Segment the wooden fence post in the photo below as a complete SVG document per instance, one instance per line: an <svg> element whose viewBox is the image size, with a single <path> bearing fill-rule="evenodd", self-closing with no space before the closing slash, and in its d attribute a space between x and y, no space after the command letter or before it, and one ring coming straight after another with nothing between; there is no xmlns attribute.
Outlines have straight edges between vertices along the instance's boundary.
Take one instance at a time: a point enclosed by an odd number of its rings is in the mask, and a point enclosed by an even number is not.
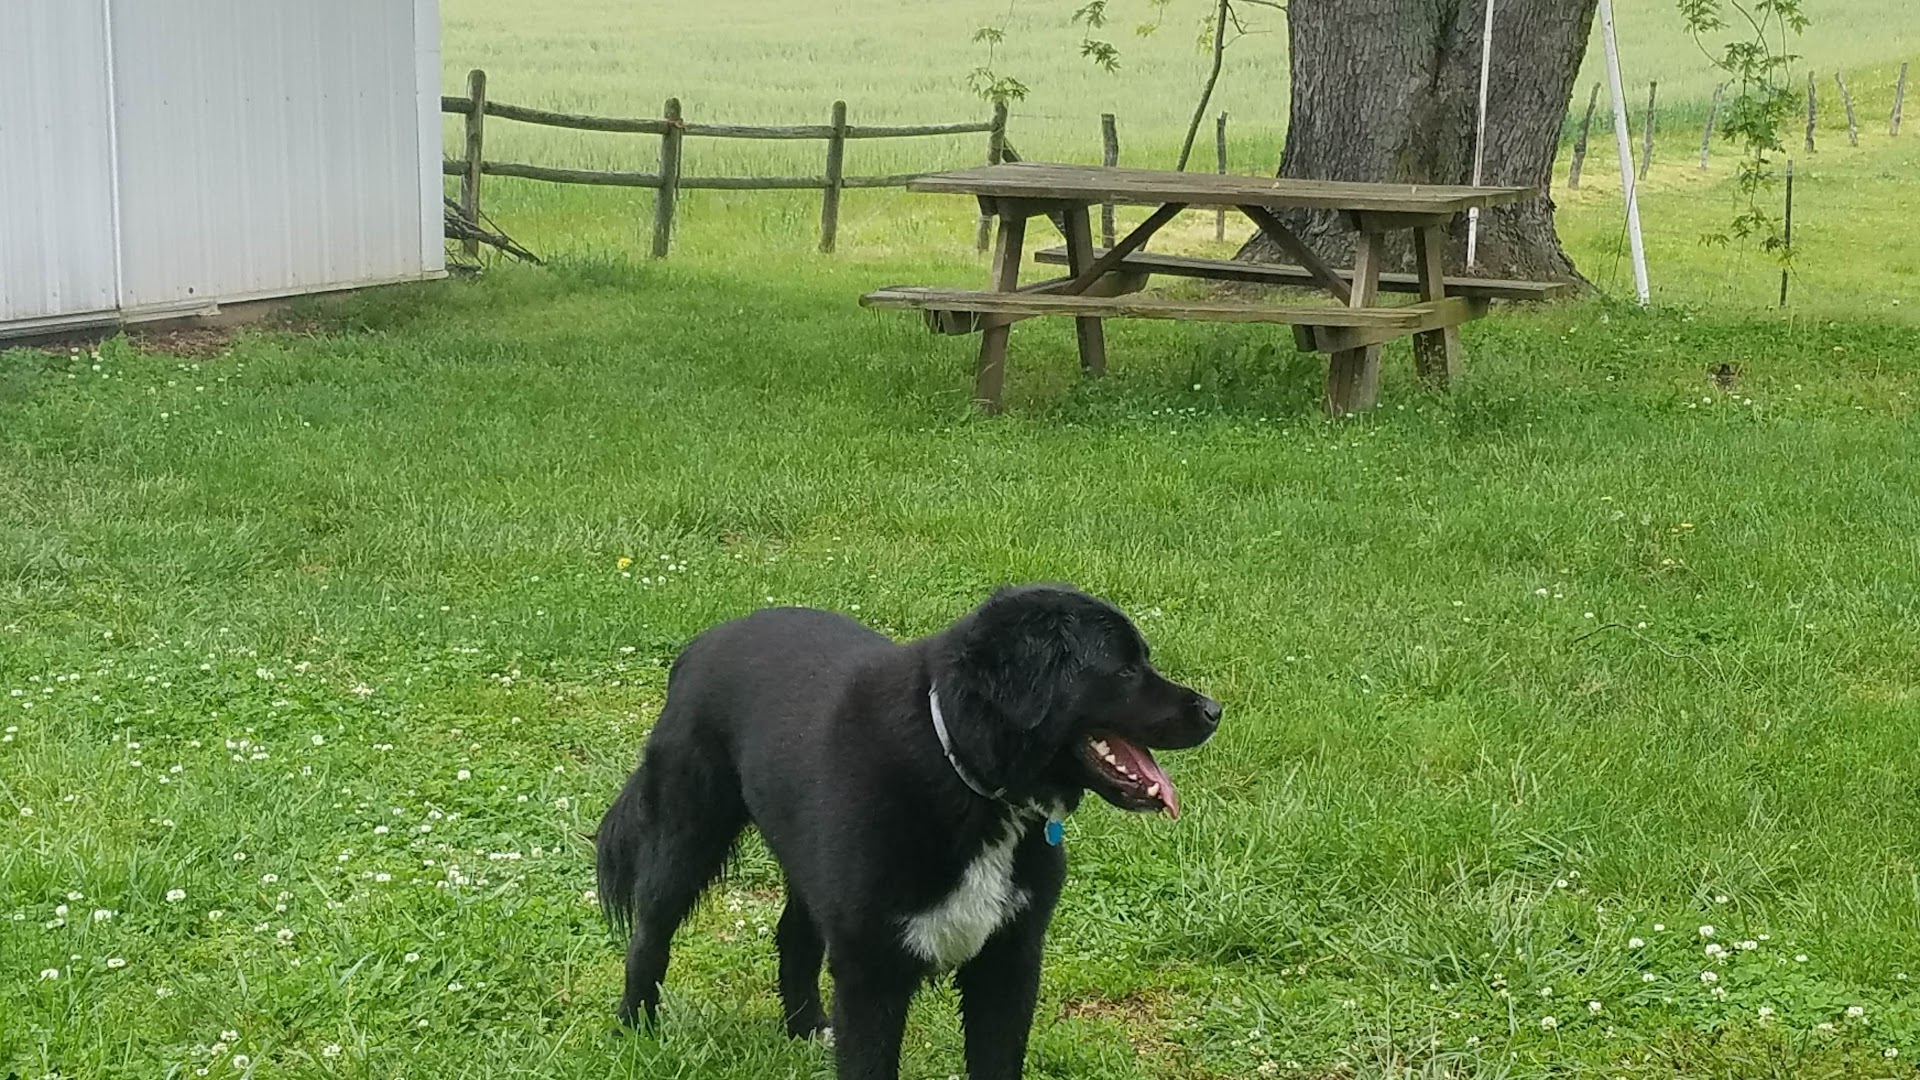
<svg viewBox="0 0 1920 1080"><path fill-rule="evenodd" d="M659 164L659 186L657 190L652 254L654 258L666 258L669 252L681 175L681 162L684 133L681 102L676 98L668 98L664 106L664 118L669 126L662 136Z"/></svg>
<svg viewBox="0 0 1920 1080"><path fill-rule="evenodd" d="M484 70L474 69L469 73L468 92L470 107L465 119L465 168L461 180L460 203L462 216L475 225L479 223L482 210L481 192L484 146L484 125L487 91L487 78ZM469 237L463 243L463 252L471 258L479 255L478 237Z"/></svg>
<svg viewBox="0 0 1920 1080"><path fill-rule="evenodd" d="M1717 83L1715 89L1702 140L1700 158L1700 168L1704 171L1708 169L1711 144L1715 129L1725 87L1725 83Z"/></svg>
<svg viewBox="0 0 1920 1080"><path fill-rule="evenodd" d="M1794 162L1789 158L1786 168L1784 239L1786 256L1789 261L1789 266L1783 266L1781 274L1780 297L1780 306L1784 309L1788 300L1790 263L1792 251L1793 202L1794 186Z"/></svg>
<svg viewBox="0 0 1920 1080"><path fill-rule="evenodd" d="M1008 117L1008 104L1003 100L995 102L989 133L987 162L989 166L1002 164L1006 155L1006 132ZM979 252L988 252L991 233L992 218L983 209L979 216L977 227L976 247Z"/></svg>
<svg viewBox="0 0 1920 1080"><path fill-rule="evenodd" d="M1103 164L1109 168L1116 167L1119 161L1119 147L1116 116L1112 113L1102 113L1101 120L1103 151ZM1102 204L1101 215L1102 237L1103 245L1110 249L1115 245L1115 208L1112 202Z"/></svg>
<svg viewBox="0 0 1920 1080"><path fill-rule="evenodd" d="M1817 116L1817 91L1814 73L1809 71L1808 77L1807 108L1807 120L1805 132L1805 148L1808 153L1815 153L1815 128Z"/></svg>
<svg viewBox="0 0 1920 1080"><path fill-rule="evenodd" d="M1569 171L1568 186L1570 190L1576 190L1580 187L1581 172L1588 150L1590 130L1597 102L1599 84L1595 83L1592 87L1587 108L1575 142Z"/></svg>
<svg viewBox="0 0 1920 1080"><path fill-rule="evenodd" d="M844 182L844 161L847 126L847 104L843 100L833 103L830 122L831 132L827 141L826 175L822 209L820 251L830 255L835 249L840 203Z"/></svg>
<svg viewBox="0 0 1920 1080"><path fill-rule="evenodd" d="M1643 151L1639 174L1639 179L1645 181L1649 172L1654 145L1657 93L1657 80L1650 82L1649 99L1643 135Z"/></svg>
<svg viewBox="0 0 1920 1080"><path fill-rule="evenodd" d="M1908 64L1903 62L1900 67L1893 107L1890 119L1890 136L1898 137L1901 125L1905 89L1907 84Z"/></svg>
<svg viewBox="0 0 1920 1080"><path fill-rule="evenodd" d="M1854 106L1842 74L1836 71L1835 76L1837 86L1840 93L1848 124L1849 142L1850 146L1858 147L1858 131Z"/></svg>
<svg viewBox="0 0 1920 1080"><path fill-rule="evenodd" d="M1224 111L1217 116L1216 131L1217 173L1223 176L1227 174L1229 166L1228 157L1227 134L1228 114ZM1216 210L1216 242L1224 242L1226 213L1224 207Z"/></svg>

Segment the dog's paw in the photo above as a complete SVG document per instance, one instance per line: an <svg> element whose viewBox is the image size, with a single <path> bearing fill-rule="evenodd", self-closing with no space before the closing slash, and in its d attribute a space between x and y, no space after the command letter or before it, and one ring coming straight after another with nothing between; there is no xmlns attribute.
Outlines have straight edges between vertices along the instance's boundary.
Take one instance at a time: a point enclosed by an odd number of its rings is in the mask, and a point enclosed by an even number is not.
<svg viewBox="0 0 1920 1080"><path fill-rule="evenodd" d="M829 1025L822 1025L813 1032L811 1038L816 1039L824 1048L831 1049L835 1046L835 1036L833 1028Z"/></svg>

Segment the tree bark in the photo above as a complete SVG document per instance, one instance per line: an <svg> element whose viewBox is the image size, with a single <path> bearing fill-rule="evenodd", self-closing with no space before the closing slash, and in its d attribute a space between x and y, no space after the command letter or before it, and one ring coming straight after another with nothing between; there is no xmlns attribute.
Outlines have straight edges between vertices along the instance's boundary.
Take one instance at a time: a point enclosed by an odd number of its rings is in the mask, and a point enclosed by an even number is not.
<svg viewBox="0 0 1920 1080"><path fill-rule="evenodd" d="M1482 33L1487 0L1293 0L1287 14L1292 59L1290 120L1279 175L1292 178L1465 185L1472 177ZM1492 186L1532 186L1539 196L1481 214L1477 276L1584 281L1557 241L1549 185L1566 112L1593 23L1597 0L1496 0L1483 182ZM1333 214L1298 211L1286 217L1307 243L1338 266L1352 263L1353 235ZM1461 215L1450 231L1449 267L1465 273L1466 215ZM1240 254L1253 261L1280 261L1281 254L1258 236ZM1410 264L1411 243L1403 240L1388 255L1390 263Z"/></svg>

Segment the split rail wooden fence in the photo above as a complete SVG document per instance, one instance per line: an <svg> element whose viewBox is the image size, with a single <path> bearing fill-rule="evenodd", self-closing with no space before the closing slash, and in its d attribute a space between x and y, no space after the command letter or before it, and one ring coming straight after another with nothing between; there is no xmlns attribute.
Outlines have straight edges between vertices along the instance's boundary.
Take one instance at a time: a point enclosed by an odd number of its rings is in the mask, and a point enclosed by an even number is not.
<svg viewBox="0 0 1920 1080"><path fill-rule="evenodd" d="M460 177L460 205L463 215L476 223L480 218L482 177L512 177L543 182L652 189L656 192L652 255L661 259L669 254L679 194L689 190L816 190L822 192L820 251L834 251L843 190L900 187L925 173L861 176L845 176L845 151L848 140L987 134L987 162L998 163L1006 157L1007 108L999 104L989 120L939 124L879 126L849 124L847 103L835 101L827 124L776 126L696 123L685 120L678 98L667 99L661 118L614 118L569 114L507 104L489 99L485 71L470 72L467 97L442 97L442 112L465 117L464 157L443 161L443 174ZM650 172L573 169L486 160L485 127L488 118L585 131L658 136L660 141L657 170ZM822 175L743 177L682 175L683 141L689 137L768 140L823 140L826 144ZM468 254L478 252L470 240Z"/></svg>

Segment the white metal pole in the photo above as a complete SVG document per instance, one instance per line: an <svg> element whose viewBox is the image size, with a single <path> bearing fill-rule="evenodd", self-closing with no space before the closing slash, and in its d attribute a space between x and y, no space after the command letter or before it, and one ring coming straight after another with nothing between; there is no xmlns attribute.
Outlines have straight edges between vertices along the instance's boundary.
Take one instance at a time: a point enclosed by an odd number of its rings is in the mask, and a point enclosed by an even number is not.
<svg viewBox="0 0 1920 1080"><path fill-rule="evenodd" d="M1623 181L1637 301L1642 307L1649 304L1650 296L1637 196L1637 191L1626 105L1620 69L1611 0L1598 0L1614 115L1618 155Z"/></svg>
<svg viewBox="0 0 1920 1080"><path fill-rule="evenodd" d="M1494 7L1496 0L1486 0L1485 19L1483 33L1475 155L1472 181L1475 186L1480 186L1483 179L1484 149L1487 122ZM1469 213L1469 233L1467 251L1467 266L1471 268L1477 266L1477 245L1480 207L1472 207Z"/></svg>

